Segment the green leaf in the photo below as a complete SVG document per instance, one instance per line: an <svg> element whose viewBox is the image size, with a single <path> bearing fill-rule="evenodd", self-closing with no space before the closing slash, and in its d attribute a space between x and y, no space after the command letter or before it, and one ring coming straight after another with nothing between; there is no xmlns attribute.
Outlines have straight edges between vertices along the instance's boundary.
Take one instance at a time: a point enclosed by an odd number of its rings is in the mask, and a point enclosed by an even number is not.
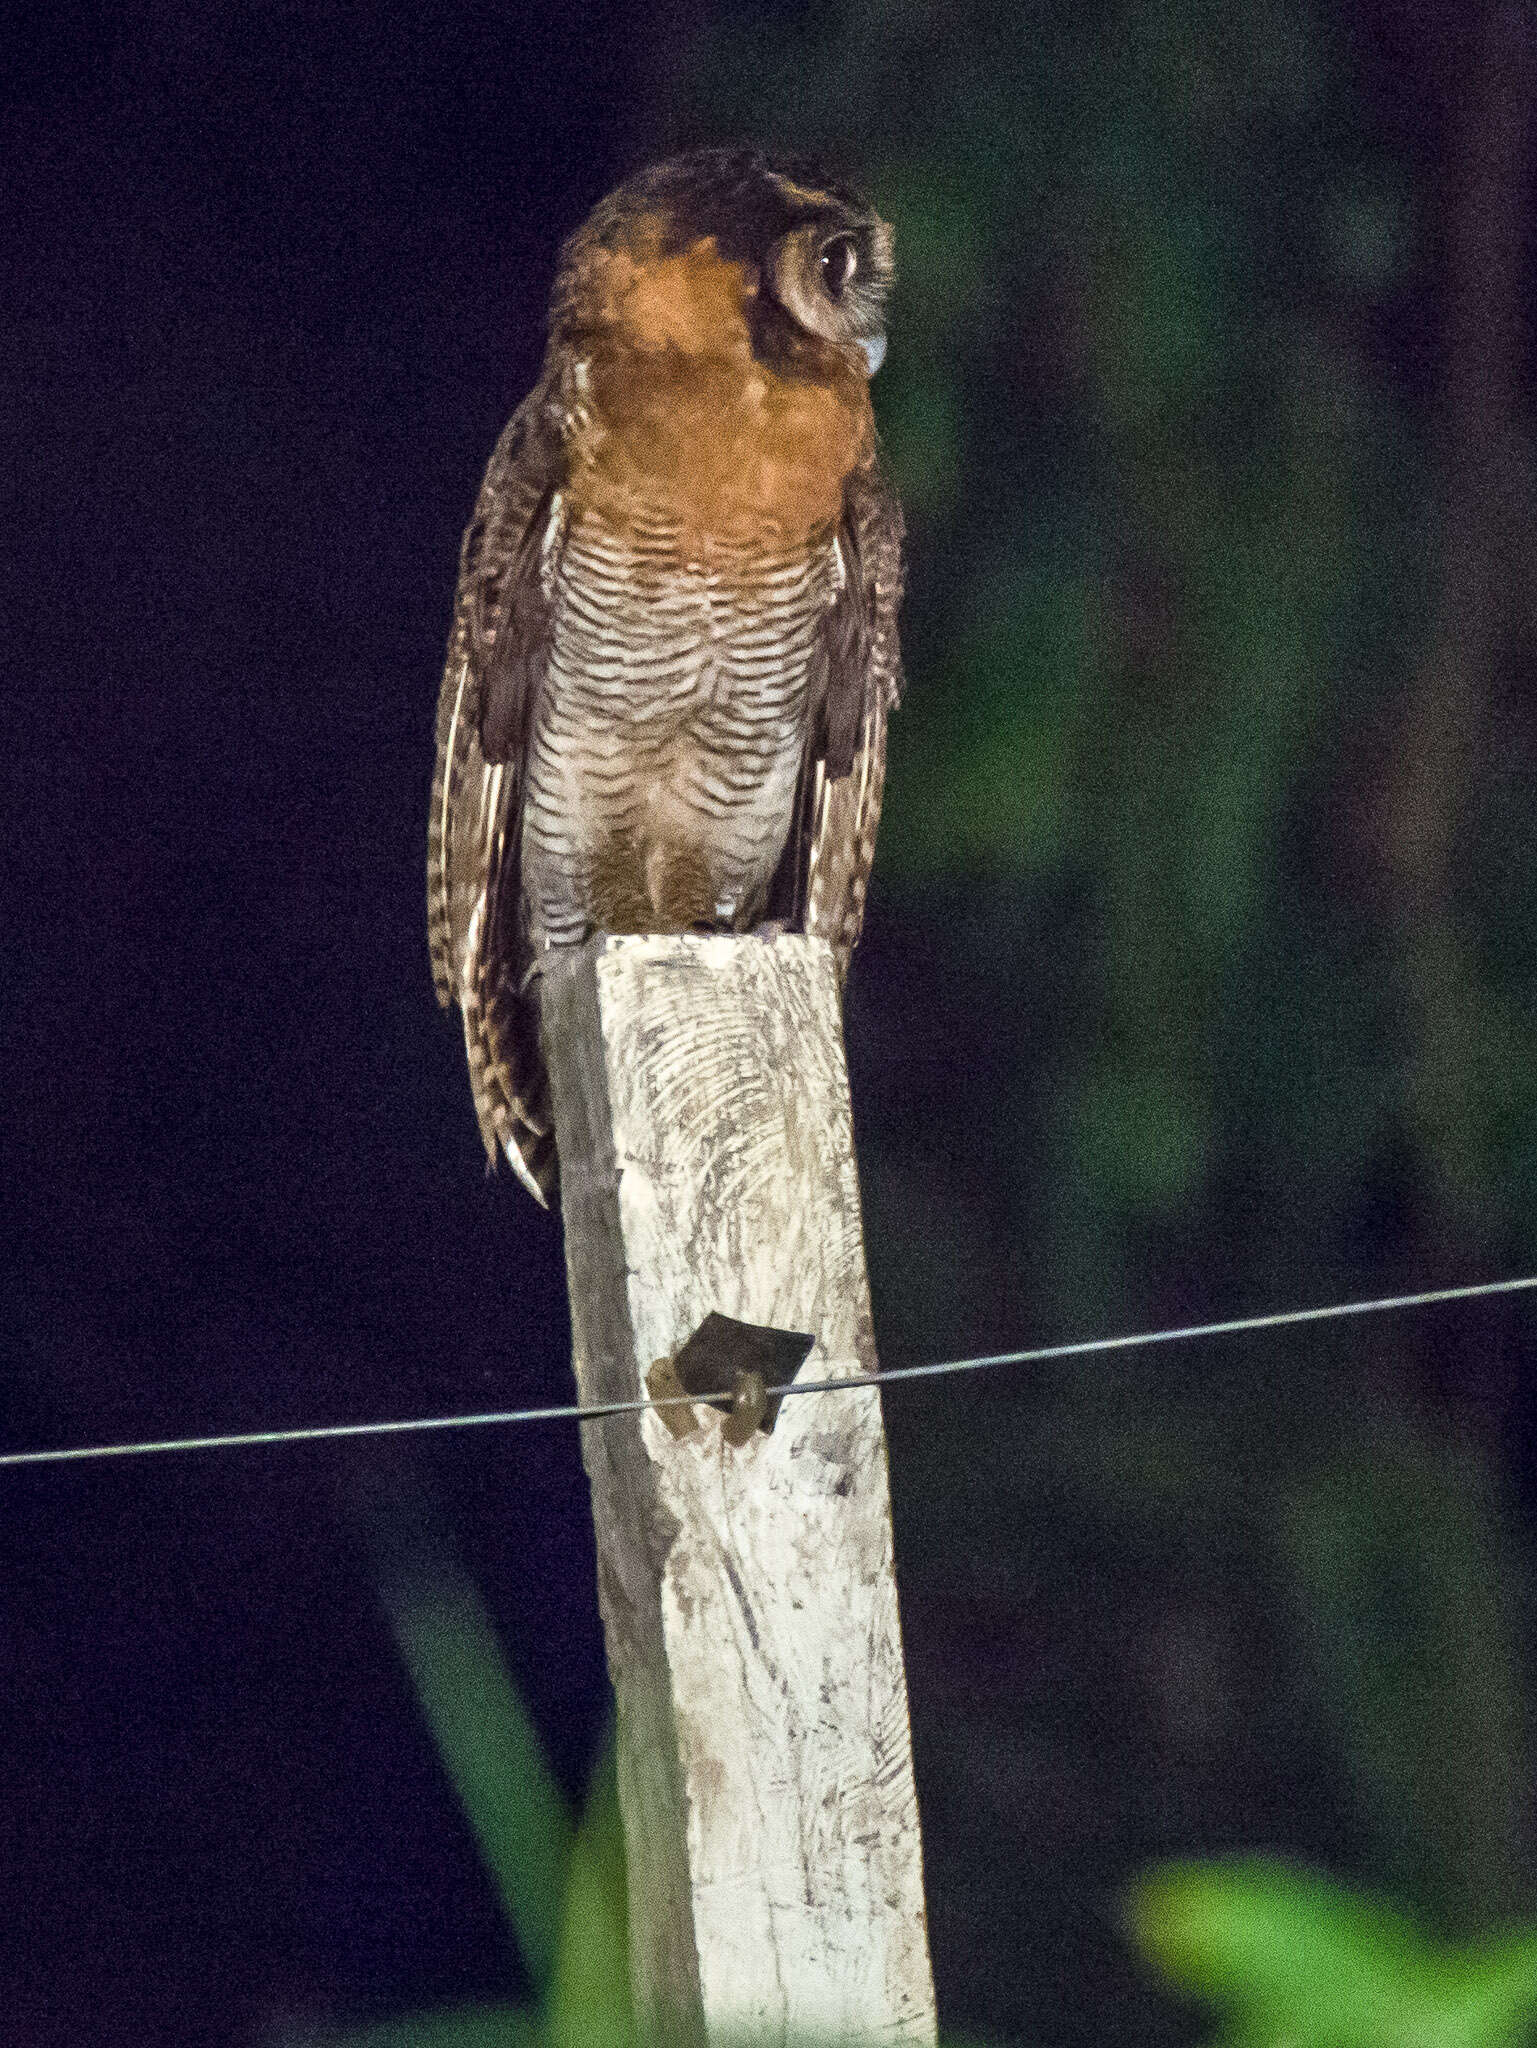
<svg viewBox="0 0 1537 2048"><path fill-rule="evenodd" d="M568 1863L558 1950L547 2005L546 2034L552 2048L632 2048L635 2036L630 1990L625 1845L618 1796L616 1747L612 1737L597 1769Z"/></svg>
<svg viewBox="0 0 1537 2048"><path fill-rule="evenodd" d="M1227 2040L1279 2048L1507 2048L1537 2009L1537 1932L1518 1933L1489 1944L1452 1948L1433 1942L1397 1909L1316 1874L1257 1857L1233 1862L1175 1863L1145 1875L1131 1898L1131 1925L1138 1947L1176 1988L1220 2009L1229 2024Z"/></svg>
<svg viewBox="0 0 1537 2048"><path fill-rule="evenodd" d="M369 1506L368 1517L378 1557L380 1592L418 1699L488 1871L495 1881L530 1976L542 1996L554 1971L572 1830L565 1802L550 1772L538 1736L505 1665L493 1622L474 1587L419 1503L396 1496Z"/></svg>
<svg viewBox="0 0 1537 2048"><path fill-rule="evenodd" d="M1373 2039L1368 2022L1373 2013L1396 2009L1423 1966L1415 1931L1404 1917L1313 1874L1257 1858L1229 1863L1175 1863L1158 1868L1141 1880L1132 1897L1132 1926L1138 1945L1178 1989L1240 2012L1302 2013L1310 2004L1344 2028L1339 2038Z"/></svg>

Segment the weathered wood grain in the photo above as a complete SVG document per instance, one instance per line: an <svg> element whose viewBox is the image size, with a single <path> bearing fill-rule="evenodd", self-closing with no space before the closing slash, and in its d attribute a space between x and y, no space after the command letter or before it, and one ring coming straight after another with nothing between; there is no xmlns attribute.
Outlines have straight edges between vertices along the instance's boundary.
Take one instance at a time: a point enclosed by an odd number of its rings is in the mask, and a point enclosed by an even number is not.
<svg viewBox="0 0 1537 2048"><path fill-rule="evenodd" d="M805 2030L886 2042L933 2042L935 2028L879 1393L786 1400L773 1431L732 1447L713 1409L680 1438L654 1412L582 1426L598 1539L600 1595L620 1718L620 1788L626 1828L636 2000L660 2040L701 2045L753 2028L768 2042ZM583 1400L634 1397L654 1361L674 1355L710 1310L818 1336L801 1378L840 1376L875 1364L833 955L819 940L684 936L600 940L551 960L543 979L544 1032L555 1107L578 1385Z"/></svg>

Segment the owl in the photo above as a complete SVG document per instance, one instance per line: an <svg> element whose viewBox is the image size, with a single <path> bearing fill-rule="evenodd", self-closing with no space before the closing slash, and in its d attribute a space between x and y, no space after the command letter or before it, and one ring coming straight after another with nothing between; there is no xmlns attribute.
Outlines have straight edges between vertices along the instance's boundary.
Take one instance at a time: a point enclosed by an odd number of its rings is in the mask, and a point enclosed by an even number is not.
<svg viewBox="0 0 1537 2048"><path fill-rule="evenodd" d="M428 850L429 945L438 1000L461 1010L475 1109L490 1160L503 1153L537 1200L548 1201L557 1171L536 998L541 961L591 934L784 928L827 938L843 975L860 930L882 796L888 712L898 699L902 513L878 457L868 384L885 356L884 308L893 277L893 230L856 193L803 164L740 148L690 153L638 173L606 198L564 245L552 294L543 371L493 450L463 544L437 722Z"/></svg>

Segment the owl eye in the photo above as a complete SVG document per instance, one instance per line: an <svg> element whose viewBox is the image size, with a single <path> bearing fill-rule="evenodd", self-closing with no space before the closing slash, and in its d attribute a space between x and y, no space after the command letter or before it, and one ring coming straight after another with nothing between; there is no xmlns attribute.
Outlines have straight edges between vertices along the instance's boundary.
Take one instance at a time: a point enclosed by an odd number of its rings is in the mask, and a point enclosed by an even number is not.
<svg viewBox="0 0 1537 2048"><path fill-rule="evenodd" d="M839 301L856 272L858 263L857 251L853 237L840 234L822 245L818 258L823 285L828 297L835 302Z"/></svg>

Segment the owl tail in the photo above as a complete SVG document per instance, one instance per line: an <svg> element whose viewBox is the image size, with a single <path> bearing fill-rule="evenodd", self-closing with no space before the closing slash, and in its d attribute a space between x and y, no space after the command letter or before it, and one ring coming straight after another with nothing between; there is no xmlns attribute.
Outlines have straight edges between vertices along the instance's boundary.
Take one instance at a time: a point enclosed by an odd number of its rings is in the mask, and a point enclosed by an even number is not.
<svg viewBox="0 0 1537 2048"><path fill-rule="evenodd" d="M548 1207L559 1184L548 1080L538 1041L538 997L521 994L500 974L493 983L486 977L460 994L466 1049L476 1116L492 1168L503 1153L524 1185L544 1207Z"/></svg>

